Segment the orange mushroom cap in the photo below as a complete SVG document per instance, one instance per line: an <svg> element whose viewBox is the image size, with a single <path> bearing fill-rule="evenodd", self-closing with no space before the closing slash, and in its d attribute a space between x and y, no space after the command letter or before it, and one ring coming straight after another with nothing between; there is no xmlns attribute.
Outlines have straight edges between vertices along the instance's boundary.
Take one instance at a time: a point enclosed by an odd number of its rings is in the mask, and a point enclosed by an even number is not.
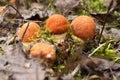
<svg viewBox="0 0 120 80"><path fill-rule="evenodd" d="M18 35L21 40L24 33L25 32L25 35L24 36L22 41L25 42L30 42L34 41L34 40L39 38L41 34L41 30L39 25L38 24L34 22L30 22L26 32L25 31L27 26L29 24L27 23L23 24L20 30Z"/></svg>
<svg viewBox="0 0 120 80"><path fill-rule="evenodd" d="M55 14L51 16L47 19L45 26L51 33L57 34L61 34L67 31L69 24L68 20L62 15L58 14Z"/></svg>
<svg viewBox="0 0 120 80"><path fill-rule="evenodd" d="M91 17L87 16L79 16L75 18L72 22L70 26L70 29L74 35L82 39L83 40L90 40L88 39L92 40L94 38L96 25L94 21Z"/></svg>
<svg viewBox="0 0 120 80"><path fill-rule="evenodd" d="M54 60L56 57L55 50L53 46L47 43L43 42L38 42L40 43L37 43L34 45L33 46L30 50L30 55L34 57L39 57L44 61L50 62Z"/></svg>

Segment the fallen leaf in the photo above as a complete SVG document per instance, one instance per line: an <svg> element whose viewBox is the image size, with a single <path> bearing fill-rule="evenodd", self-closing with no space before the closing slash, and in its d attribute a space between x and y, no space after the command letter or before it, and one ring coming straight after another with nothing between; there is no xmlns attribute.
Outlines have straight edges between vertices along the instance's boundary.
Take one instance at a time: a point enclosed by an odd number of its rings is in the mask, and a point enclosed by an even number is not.
<svg viewBox="0 0 120 80"><path fill-rule="evenodd" d="M26 59L23 54L18 45L17 44L15 49L14 47L12 51L9 51L14 54L11 55L4 53L4 55L1 55L0 53L0 78L4 80L6 79L6 78L10 80L10 78L12 78L11 80L28 80L26 79L31 80L44 80L45 76L46 76L45 74L45 70L43 70L43 68L40 64L39 60L37 59L31 59L27 60L28 64L27 62L27 67L28 67L30 68L25 68L24 65L26 63ZM3 76L4 75L6 76Z"/></svg>
<svg viewBox="0 0 120 80"><path fill-rule="evenodd" d="M79 5L79 3L83 2L83 0L53 0L54 2L55 7L56 5L57 10L63 13L64 13L74 8Z"/></svg>

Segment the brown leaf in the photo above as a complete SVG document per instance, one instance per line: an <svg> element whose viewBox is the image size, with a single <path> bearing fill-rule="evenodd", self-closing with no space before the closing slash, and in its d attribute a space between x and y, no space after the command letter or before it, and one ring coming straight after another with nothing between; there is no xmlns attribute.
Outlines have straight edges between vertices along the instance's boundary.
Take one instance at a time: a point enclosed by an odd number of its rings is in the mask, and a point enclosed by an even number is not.
<svg viewBox="0 0 120 80"><path fill-rule="evenodd" d="M23 12L21 13L24 19L33 20L45 20L48 16L48 12L46 11L42 11L38 9L40 8L34 8L30 10L23 10Z"/></svg>
<svg viewBox="0 0 120 80"><path fill-rule="evenodd" d="M13 55L7 54L6 53L3 55L0 54L0 79L5 80L28 80L26 79L31 80L44 80L45 76L45 70L42 69L44 68L40 65L39 60L35 59L31 59L27 60L23 55L22 51L19 49L22 48L17 45L15 49L14 47L12 51L9 52L13 53ZM28 63L27 64L27 68L24 66L26 62L26 59ZM30 63L30 68L29 66ZM3 76L4 75L6 76Z"/></svg>
<svg viewBox="0 0 120 80"><path fill-rule="evenodd" d="M113 76L117 78L115 79L119 79L120 75L119 76L120 71L119 73L120 69L120 64L118 63L111 62L103 59L97 58L88 57L84 55L82 55L80 59L77 61L80 65L81 69L81 74L83 78L84 76L89 74L96 75L101 78L103 79L101 80L109 80L113 79ZM69 76L65 76L68 78L69 78ZM76 63L75 61L74 63ZM73 67L72 65L71 67Z"/></svg>
<svg viewBox="0 0 120 80"><path fill-rule="evenodd" d="M77 4L78 6L80 2L83 2L83 0L53 0L54 2L55 7L56 5L57 10L63 13L77 6Z"/></svg>

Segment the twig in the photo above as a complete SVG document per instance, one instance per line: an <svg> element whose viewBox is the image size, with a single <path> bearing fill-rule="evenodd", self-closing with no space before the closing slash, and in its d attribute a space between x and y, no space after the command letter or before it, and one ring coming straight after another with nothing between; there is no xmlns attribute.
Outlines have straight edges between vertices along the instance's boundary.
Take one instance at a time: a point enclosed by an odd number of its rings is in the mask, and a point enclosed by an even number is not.
<svg viewBox="0 0 120 80"><path fill-rule="evenodd" d="M26 27L24 32L22 36L22 39L21 40L23 41L24 36L29 26L30 22L28 22L27 27Z"/></svg>
<svg viewBox="0 0 120 80"><path fill-rule="evenodd" d="M10 6L11 7L18 13L22 20L23 19L24 19L20 13L15 7L11 5L7 5L6 8Z"/></svg>
<svg viewBox="0 0 120 80"><path fill-rule="evenodd" d="M73 76L77 73L80 68L80 64L77 65L77 66L71 74Z"/></svg>
<svg viewBox="0 0 120 80"><path fill-rule="evenodd" d="M79 64L77 63L79 62L74 62L73 64L73 60L72 62L68 62L72 59L70 59L65 66L66 67L62 69L62 71L58 74L57 79L57 80L61 79L61 77L65 72L67 70L74 66L74 64ZM73 71L72 75L74 75L74 74L76 71L75 72Z"/></svg>
<svg viewBox="0 0 120 80"><path fill-rule="evenodd" d="M107 43L104 43L102 44L95 49L92 53L87 56L90 57L97 51L103 46Z"/></svg>
<svg viewBox="0 0 120 80"><path fill-rule="evenodd" d="M42 23L42 21L36 20L25 20L25 19L22 21L27 22L31 22L29 21L35 22ZM21 21L23 19L10 19L16 21Z"/></svg>
<svg viewBox="0 0 120 80"><path fill-rule="evenodd" d="M92 53L87 56L90 57L97 51L103 46L107 43L104 43L102 44L95 49ZM110 41L107 42L109 43L113 41L114 40L110 40Z"/></svg>
<svg viewBox="0 0 120 80"><path fill-rule="evenodd" d="M107 18L110 12L111 6L112 8L113 0L111 0L110 4L107 11L106 15L103 22L103 25L100 35L98 42L98 46L101 40L102 34L105 27Z"/></svg>

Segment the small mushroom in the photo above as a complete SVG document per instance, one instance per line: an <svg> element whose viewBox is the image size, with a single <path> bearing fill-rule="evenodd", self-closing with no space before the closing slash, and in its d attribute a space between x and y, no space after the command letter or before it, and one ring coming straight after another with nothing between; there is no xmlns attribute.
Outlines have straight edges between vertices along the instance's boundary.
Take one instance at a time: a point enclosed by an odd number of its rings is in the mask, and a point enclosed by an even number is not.
<svg viewBox="0 0 120 80"><path fill-rule="evenodd" d="M70 26L70 29L73 34L81 39L85 41L88 40L92 40L94 38L96 25L94 21L91 17L87 16L79 16L75 18L72 22Z"/></svg>
<svg viewBox="0 0 120 80"><path fill-rule="evenodd" d="M26 23L22 25L21 29L20 30L18 36L22 40L22 42L26 42L26 43L29 43L37 39L40 38L41 35L41 30L39 25L37 23L34 22L30 22L29 24L28 23ZM27 30L25 31L25 30ZM23 39L22 38L23 37ZM28 28L27 27L28 27ZM27 29L26 29L27 28ZM24 35L23 35L24 34Z"/></svg>
<svg viewBox="0 0 120 80"><path fill-rule="evenodd" d="M56 34L61 34L67 32L69 24L68 20L62 15L58 14L55 14L51 16L47 19L45 26L51 33Z"/></svg>
<svg viewBox="0 0 120 80"><path fill-rule="evenodd" d="M44 61L49 63L53 62L56 57L55 48L50 44L46 42L41 42L37 43L34 45L33 46L30 50L30 55L34 57L40 57L40 59Z"/></svg>

